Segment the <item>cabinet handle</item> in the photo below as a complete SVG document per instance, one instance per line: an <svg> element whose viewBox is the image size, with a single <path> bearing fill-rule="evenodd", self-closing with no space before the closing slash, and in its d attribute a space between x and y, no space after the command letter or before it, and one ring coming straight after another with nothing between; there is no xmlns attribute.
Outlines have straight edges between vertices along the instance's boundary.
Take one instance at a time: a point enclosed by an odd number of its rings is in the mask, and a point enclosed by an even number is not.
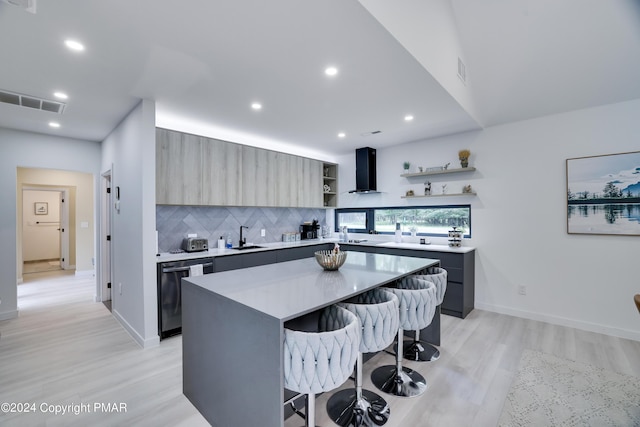
<svg viewBox="0 0 640 427"><path fill-rule="evenodd" d="M162 271L164 273L178 272L182 272L189 271L191 267L187 266L185 267L177 267L163 268ZM209 267L213 266L213 262L208 262L210 263L206 263L202 264L203 268L205 267Z"/></svg>

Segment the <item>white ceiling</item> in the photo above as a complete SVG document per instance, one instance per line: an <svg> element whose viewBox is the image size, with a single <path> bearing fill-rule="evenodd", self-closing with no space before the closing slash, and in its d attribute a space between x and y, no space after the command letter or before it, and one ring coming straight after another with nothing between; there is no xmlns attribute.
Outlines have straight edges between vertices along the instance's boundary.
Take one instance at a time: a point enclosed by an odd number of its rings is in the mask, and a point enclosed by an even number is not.
<svg viewBox="0 0 640 427"><path fill-rule="evenodd" d="M50 99L57 89L70 94L63 115L0 103L0 127L101 141L143 97L156 101L158 125L186 130L199 129L210 136L254 145L289 144L307 152L342 154L361 146L381 147L582 108L640 98L640 2L633 0L429 0L451 13L449 28L458 38L461 51L453 54L463 58L467 67L467 90L472 103L465 103L440 70L419 52L420 38L434 45L428 28L420 24L425 0L397 0L391 4L415 16L405 24L413 38L413 44L396 35L381 14L376 18L363 6L376 0L344 0L193 0L186 2L159 0L113 0L103 1L69 0L38 0L36 15L0 2L0 89ZM75 38L86 44L86 52L74 54L63 47L65 38ZM340 73L331 79L323 74L325 66L336 65ZM258 113L249 107L256 100L265 106ZM52 119L62 123L58 130L47 126ZM416 118L407 124L402 118L409 113ZM365 136L361 133L381 130L381 134ZM451 77L457 72L457 63L451 65ZM340 131L347 132L344 140L336 137Z"/></svg>

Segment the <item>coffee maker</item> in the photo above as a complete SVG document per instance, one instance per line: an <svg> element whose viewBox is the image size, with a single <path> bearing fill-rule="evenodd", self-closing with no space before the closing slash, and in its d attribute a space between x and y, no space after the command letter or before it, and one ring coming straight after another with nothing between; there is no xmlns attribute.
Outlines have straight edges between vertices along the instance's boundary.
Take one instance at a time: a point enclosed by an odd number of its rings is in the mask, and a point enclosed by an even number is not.
<svg viewBox="0 0 640 427"><path fill-rule="evenodd" d="M311 239L318 239L318 233L319 225L317 220L313 220L313 222L306 222L300 225L300 230L301 238L302 240Z"/></svg>

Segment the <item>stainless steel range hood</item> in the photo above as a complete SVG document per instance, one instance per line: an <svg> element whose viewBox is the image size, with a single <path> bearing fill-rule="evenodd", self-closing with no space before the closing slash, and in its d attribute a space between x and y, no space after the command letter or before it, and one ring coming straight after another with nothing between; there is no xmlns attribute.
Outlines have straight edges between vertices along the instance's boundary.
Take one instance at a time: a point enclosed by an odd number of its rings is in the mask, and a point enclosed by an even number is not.
<svg viewBox="0 0 640 427"><path fill-rule="evenodd" d="M356 149L356 189L348 192L351 193L357 193L362 194L377 193L376 164L376 150L369 147Z"/></svg>

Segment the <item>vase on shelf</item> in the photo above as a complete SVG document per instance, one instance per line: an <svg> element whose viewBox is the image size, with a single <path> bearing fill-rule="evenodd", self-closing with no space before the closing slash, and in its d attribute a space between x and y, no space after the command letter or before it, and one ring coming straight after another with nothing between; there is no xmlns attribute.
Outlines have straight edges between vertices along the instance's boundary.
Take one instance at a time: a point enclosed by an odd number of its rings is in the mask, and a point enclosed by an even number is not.
<svg viewBox="0 0 640 427"><path fill-rule="evenodd" d="M466 149L463 149L458 152L459 159L461 163L461 167L464 168L468 167L468 159L470 155L470 150Z"/></svg>
<svg viewBox="0 0 640 427"><path fill-rule="evenodd" d="M451 230L448 232L449 238L449 246L452 247L461 247L462 238L463 234L462 230L458 230L458 226L453 226Z"/></svg>

